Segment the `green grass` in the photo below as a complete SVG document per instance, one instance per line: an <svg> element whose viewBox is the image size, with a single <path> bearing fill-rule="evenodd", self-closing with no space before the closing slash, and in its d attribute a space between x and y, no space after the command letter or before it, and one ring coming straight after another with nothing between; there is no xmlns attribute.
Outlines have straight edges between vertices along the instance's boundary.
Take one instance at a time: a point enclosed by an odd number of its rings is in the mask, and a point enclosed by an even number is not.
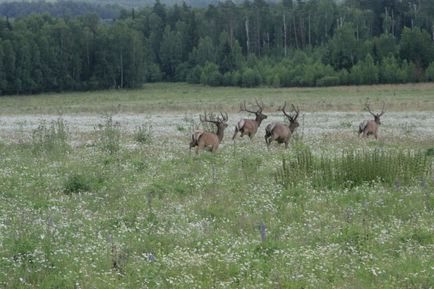
<svg viewBox="0 0 434 289"><path fill-rule="evenodd" d="M418 179L424 179L432 175L432 165L430 160L424 151L371 149L369 150L354 150L350 149L331 156L324 154L318 157L314 156L310 148L302 145L299 145L294 147L294 155L282 159L282 164L281 169L277 170L275 177L277 182L285 186L293 186L303 181L307 180L317 187L338 187L343 188L357 186L367 183L379 182L391 186L394 184L410 184Z"/></svg>
<svg viewBox="0 0 434 289"><path fill-rule="evenodd" d="M22 97L1 98L0 103L9 105L8 114L53 113L61 106L69 113L106 114L92 131L73 132L65 121L41 122L44 126L34 127L32 137L18 135L19 142L0 141L0 288L430 288L434 286L434 188L432 170L432 137L429 133L392 137L386 121L381 140L359 140L345 120L332 120L338 128L320 133L301 125L288 150L273 144L268 151L260 134L253 142L243 139L233 143L230 139L232 131L228 131L224 143L215 155L205 152L197 156L188 152L188 131L192 121L188 109L197 114L207 105L222 103L222 108L236 108L241 99L264 95L266 104L296 93L304 101L306 110L353 109L369 94L393 98L390 86L337 88L323 89L215 89L178 84L154 84L137 91L118 91L60 95L33 96L19 107ZM173 123L174 136L157 126L127 131L112 118L112 103L121 103L120 110L129 113L151 111L154 116L179 106L185 121ZM411 96L412 86L394 87L396 99L390 100L391 108L400 111L402 102L415 110L429 110L431 91L422 85L414 86L415 96ZM314 98L325 98L330 94L330 107L317 107ZM92 142L73 146L71 141L76 136ZM165 94L174 106L164 106ZM224 99L230 99L231 104L224 104ZM420 106L426 101L428 108Z"/></svg>
<svg viewBox="0 0 434 289"><path fill-rule="evenodd" d="M242 88L230 87L210 88L205 86L180 83L157 83L144 85L143 89L133 90L113 90L89 92L63 93L57 93L14 97L8 96L0 98L0 114L32 114L45 113L49 114L78 113L92 114L97 113L137 113L161 111L190 111L217 110L238 111L240 102L245 100L251 102L255 97L267 104L267 110L274 110L285 101L297 103L304 111L359 111L364 107L367 100L375 104L386 101L386 111L434 111L434 83L420 84L363 86L317 88Z"/></svg>

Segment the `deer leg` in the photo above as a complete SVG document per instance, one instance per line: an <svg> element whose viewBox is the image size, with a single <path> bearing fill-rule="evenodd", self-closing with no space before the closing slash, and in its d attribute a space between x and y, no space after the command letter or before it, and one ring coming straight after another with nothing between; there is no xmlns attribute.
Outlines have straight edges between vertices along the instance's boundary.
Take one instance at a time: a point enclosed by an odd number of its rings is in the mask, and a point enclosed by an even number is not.
<svg viewBox="0 0 434 289"><path fill-rule="evenodd" d="M214 145L213 144L211 151L213 154L218 148L219 144L218 143Z"/></svg>
<svg viewBox="0 0 434 289"><path fill-rule="evenodd" d="M235 129L234 136L233 134L232 140L234 140L238 132L238 126L236 126Z"/></svg>
<svg viewBox="0 0 434 289"><path fill-rule="evenodd" d="M255 135L255 133L249 133L249 137L252 142Z"/></svg>
<svg viewBox="0 0 434 289"><path fill-rule="evenodd" d="M203 142L199 142L196 148L196 154L198 154L199 150L204 149L205 145Z"/></svg>

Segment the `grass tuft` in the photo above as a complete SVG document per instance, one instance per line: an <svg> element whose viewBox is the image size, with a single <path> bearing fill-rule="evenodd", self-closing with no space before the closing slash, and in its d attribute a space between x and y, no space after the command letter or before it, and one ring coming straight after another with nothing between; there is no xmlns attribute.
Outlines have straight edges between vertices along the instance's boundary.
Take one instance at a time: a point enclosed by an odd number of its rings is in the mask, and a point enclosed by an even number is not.
<svg viewBox="0 0 434 289"><path fill-rule="evenodd" d="M329 188L358 186L364 183L379 182L389 185L393 185L398 181L402 184L409 184L417 179L424 178L431 172L431 164L425 153L417 151L405 150L385 150L381 149L367 150L347 150L339 154L332 156L328 156L324 154L319 157L314 156L310 148L306 146L300 145L295 147L295 155L290 158L283 157L281 168L279 168L275 174L275 178L276 182L286 187L295 185L306 180L310 180L314 187L325 187Z"/></svg>

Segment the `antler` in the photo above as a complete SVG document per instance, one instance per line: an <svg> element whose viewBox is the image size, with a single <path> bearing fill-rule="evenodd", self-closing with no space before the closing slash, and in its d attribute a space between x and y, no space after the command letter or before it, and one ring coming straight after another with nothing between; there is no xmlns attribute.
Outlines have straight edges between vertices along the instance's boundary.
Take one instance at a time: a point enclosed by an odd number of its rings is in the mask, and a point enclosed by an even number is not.
<svg viewBox="0 0 434 289"><path fill-rule="evenodd" d="M200 121L203 122L208 122L216 124L220 123L225 122L228 120L228 116L226 111L224 115L221 111L220 113L221 117L220 116L215 119L210 119L209 116L207 118L207 114L206 111L203 118L201 114L200 117Z"/></svg>
<svg viewBox="0 0 434 289"><path fill-rule="evenodd" d="M382 109L380 113L376 114L372 112L368 103L366 105L367 110L368 108L369 113L371 113L375 118L375 116L378 117L382 116L384 114L385 102L383 101Z"/></svg>
<svg viewBox="0 0 434 289"><path fill-rule="evenodd" d="M286 106L286 102L285 100L283 107L279 108L279 110L283 112L286 117L291 121L293 120L291 115L289 115L285 110Z"/></svg>
<svg viewBox="0 0 434 289"><path fill-rule="evenodd" d="M222 112L220 112L221 116L221 119L219 116L218 121L219 122L224 122L228 121L228 114L225 112L224 116Z"/></svg>
<svg viewBox="0 0 434 289"><path fill-rule="evenodd" d="M247 109L245 100L244 102L240 104L240 112L243 111L245 111L251 113L256 113L256 111L252 111Z"/></svg>
<svg viewBox="0 0 434 289"><path fill-rule="evenodd" d="M384 113L385 103L383 100L383 103L381 113L378 114L378 117L382 116Z"/></svg>
<svg viewBox="0 0 434 289"><path fill-rule="evenodd" d="M200 121L203 122L208 122L217 124L219 121L217 120L209 119L209 117L207 117L207 113L205 111L204 116L203 118L201 114L200 117Z"/></svg>
<svg viewBox="0 0 434 289"><path fill-rule="evenodd" d="M262 101L259 103L257 99L255 97L255 101L259 109L258 112L261 113L263 109L264 105Z"/></svg>
<svg viewBox="0 0 434 289"><path fill-rule="evenodd" d="M299 114L300 111L298 105L296 108L293 103L292 105L291 103L293 111L296 113L295 116L292 117L293 121L294 121L298 118Z"/></svg>
<svg viewBox="0 0 434 289"><path fill-rule="evenodd" d="M286 106L286 102L285 100L284 106L278 109L283 112L286 117L287 117L290 122L294 122L298 118L300 110L299 111L299 107L295 107L294 104L291 104L292 108L293 109L291 110L295 112L295 115L293 116L289 114L285 111Z"/></svg>

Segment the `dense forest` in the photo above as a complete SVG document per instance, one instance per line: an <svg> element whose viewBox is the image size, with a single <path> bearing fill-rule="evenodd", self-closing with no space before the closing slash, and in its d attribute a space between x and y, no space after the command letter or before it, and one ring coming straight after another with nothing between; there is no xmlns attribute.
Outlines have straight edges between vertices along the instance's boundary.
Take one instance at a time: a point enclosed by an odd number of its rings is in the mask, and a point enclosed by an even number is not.
<svg viewBox="0 0 434 289"><path fill-rule="evenodd" d="M185 81L215 86L235 86L252 87L262 85L279 87L298 86L318 86L358 84L395 83L430 81L434 80L434 0L371 0L338 2L331 0L285 0L279 3L269 3L262 0L238 4L228 1L202 8L193 8L185 4L167 7L158 1L151 7L122 10L116 19L104 20L96 12L76 17L58 17L45 13L13 18L0 18L0 94L36 93L46 91L83 90L110 88L129 88L140 87L144 82L165 81Z"/></svg>
<svg viewBox="0 0 434 289"><path fill-rule="evenodd" d="M31 2L6 2L0 3L0 15L9 18L14 18L27 16L36 13L47 13L56 17L75 17L91 13L96 13L101 19L113 19L118 17L119 13L122 8L118 5L103 5L95 3L66 0L68 1L48 2L43 1Z"/></svg>

